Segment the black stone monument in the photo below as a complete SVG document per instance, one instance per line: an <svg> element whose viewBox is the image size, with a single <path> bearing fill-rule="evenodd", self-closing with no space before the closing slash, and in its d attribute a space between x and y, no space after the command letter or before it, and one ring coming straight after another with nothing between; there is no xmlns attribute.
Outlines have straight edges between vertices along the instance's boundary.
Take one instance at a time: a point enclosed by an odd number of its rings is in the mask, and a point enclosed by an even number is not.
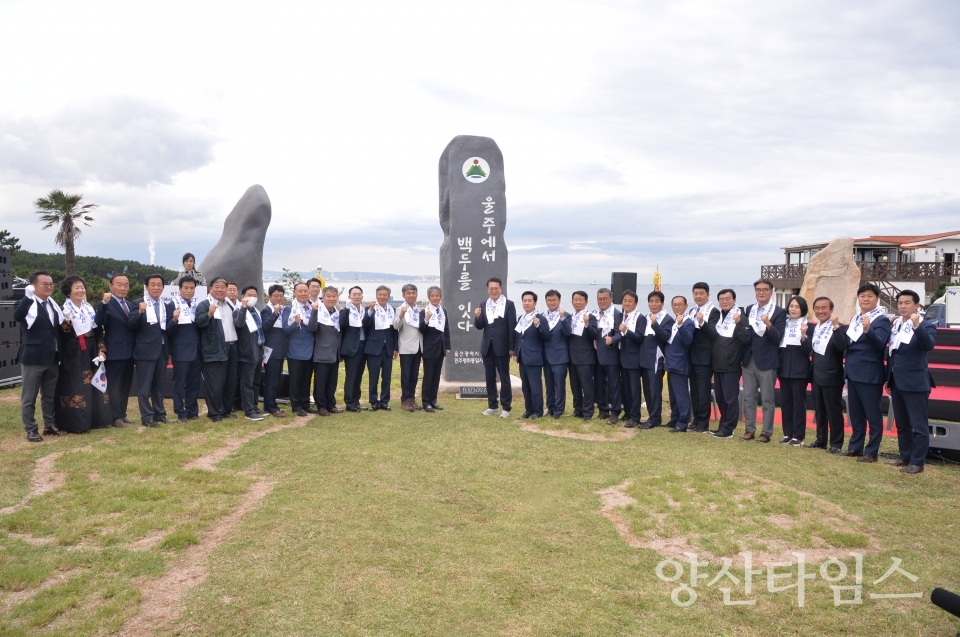
<svg viewBox="0 0 960 637"><path fill-rule="evenodd" d="M503 280L503 295L507 295L507 249L503 240L506 217L505 184L502 153L492 138L473 136L456 136L444 149L439 164L440 222L444 235L440 251L440 273L444 307L449 316L452 353L444 362L443 379L452 382L480 382L484 380L484 370L479 350L480 336L474 325L474 310L486 303L486 280L494 276Z"/></svg>

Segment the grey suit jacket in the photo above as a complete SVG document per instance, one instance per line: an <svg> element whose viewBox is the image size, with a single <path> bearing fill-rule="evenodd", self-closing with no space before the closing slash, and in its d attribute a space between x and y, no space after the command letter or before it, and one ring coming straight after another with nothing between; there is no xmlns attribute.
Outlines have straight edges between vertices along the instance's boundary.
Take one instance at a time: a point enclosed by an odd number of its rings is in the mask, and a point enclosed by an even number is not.
<svg viewBox="0 0 960 637"><path fill-rule="evenodd" d="M319 324L317 318L320 311L312 311L308 324L308 328L311 332L315 332L314 347L314 351L312 361L315 363L338 363L340 359L339 353L341 336L341 332L333 326L323 324ZM339 314L334 311L334 321L339 321Z"/></svg>
<svg viewBox="0 0 960 637"><path fill-rule="evenodd" d="M419 327L423 320L423 311L418 309L417 312L417 326L407 323L407 316L401 316L398 308L394 321L394 327L398 330L399 336L399 351L400 355L422 353L423 349L423 337Z"/></svg>

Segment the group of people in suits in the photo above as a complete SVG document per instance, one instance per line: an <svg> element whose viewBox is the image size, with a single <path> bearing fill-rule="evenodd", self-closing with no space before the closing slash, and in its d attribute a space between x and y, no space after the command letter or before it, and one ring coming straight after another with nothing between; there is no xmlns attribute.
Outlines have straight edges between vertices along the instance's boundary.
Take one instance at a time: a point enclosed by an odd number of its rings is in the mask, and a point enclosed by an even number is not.
<svg viewBox="0 0 960 637"><path fill-rule="evenodd" d="M768 443L773 437L776 383L780 382L783 443L798 447L806 443L806 388L812 384L817 435L810 447L876 463L883 430L881 399L887 385L897 426L900 456L894 463L906 473L921 473L929 444L927 402L933 382L925 358L937 339L933 321L923 321L919 295L906 289L897 296L899 315L892 323L879 304L879 289L869 282L858 289L859 311L847 325L839 322L831 299L819 296L812 305L816 322L807 320L807 300L795 295L784 310L773 302L773 284L763 279L754 282L755 302L741 310L732 289L719 290L714 307L707 282L693 284L691 306L683 295L671 298L669 311L662 291L649 292L644 312L634 291L624 291L617 309L610 289L599 288L592 311L586 291L574 291L568 313L557 289L545 293L546 311L537 310L538 295L530 290L521 294L522 314L503 294L500 279L487 280L487 300L474 310L488 393L487 415L511 416L510 358L519 364L524 404L523 418L560 417L565 413L568 375L575 417L601 419L647 430L661 425L663 382L667 375L671 432L709 432L717 439L731 439L740 421L741 386L746 427L741 440ZM338 310L339 291L314 279L296 284L289 305L282 285L270 286L266 305L260 310L261 292L253 285L243 289L219 276L209 282L207 298L195 299L198 281L189 269L176 278L180 298L173 302L161 299L164 283L160 274L146 276L143 299L128 302L129 279L117 274L95 309L87 302L84 279L74 275L62 281L63 306L52 300L53 280L46 272L35 272L13 316L21 325L22 417L28 440L42 441L35 412L39 393L45 435L132 424L126 409L136 368L138 405L142 424L151 428L167 421L162 386L168 364L173 366L173 408L179 422L198 418L201 382L209 419L234 419L238 407L250 421L285 415L277 403L284 361L288 367L290 406L295 415L341 413L335 398L341 361L345 368L344 399L346 411L359 412L364 368L368 373L369 410L389 410L392 361L400 358L402 409L435 412L443 359L450 354L450 330L439 287L429 287L427 307L417 308L418 287L404 284L399 309L389 304L391 289L381 285L366 308L361 287L350 287L345 308ZM842 404L845 385L852 434L845 452ZM721 414L716 428L710 432L711 392ZM108 389L94 377L102 362ZM263 411L259 407L260 375L264 375ZM761 431L757 434L757 403L762 407ZM422 364L421 404L415 399ZM649 416L641 421L642 402Z"/></svg>
<svg viewBox="0 0 960 637"><path fill-rule="evenodd" d="M595 309L588 310L589 296L584 290L572 293L570 313L562 309L558 290L545 293L546 311L537 310L538 295L530 290L521 294L522 313L501 295L502 281L492 278L487 282L488 300L475 310L475 327L482 330L481 345L489 404L483 414L509 417L511 410L510 357L519 363L524 403L523 419L534 419L548 415L557 420L566 412L566 384L568 374L575 417L591 419L595 413L615 426L623 413L624 427L648 429L663 425L662 390L667 375L671 433L704 432L718 439L731 439L739 423L741 391L746 429L740 440L769 443L774 435L775 389L779 382L783 436L779 442L799 448L806 444L806 388L812 385L817 439L807 447L856 458L861 462L876 462L883 431L881 404L884 385L888 388L898 432L899 458L889 463L909 474L922 472L929 444L927 405L932 383L926 356L935 345L936 329L932 321L923 321L919 295L907 289L897 296L898 316L892 324L880 304L880 289L867 282L857 292L859 311L848 324L840 324L831 299L819 296L812 304L816 322L808 321L808 301L795 295L784 310L773 302L773 283L762 279L753 283L756 301L745 308L738 308L734 289L720 290L713 305L708 283L698 282L692 288L693 305L683 296L672 297L668 312L662 291L649 292L646 311L639 309L639 295L629 290L621 294L619 310L608 288L597 290ZM844 452L843 394L845 386L852 435ZM716 429L709 430L712 397L721 415ZM757 433L757 403L762 411L761 430ZM641 403L646 403L648 417L641 421Z"/></svg>

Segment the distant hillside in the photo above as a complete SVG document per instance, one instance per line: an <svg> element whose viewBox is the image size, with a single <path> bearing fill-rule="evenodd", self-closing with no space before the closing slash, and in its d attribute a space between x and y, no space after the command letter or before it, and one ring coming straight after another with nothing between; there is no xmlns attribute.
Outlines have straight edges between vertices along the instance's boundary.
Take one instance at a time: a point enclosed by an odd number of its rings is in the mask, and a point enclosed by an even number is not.
<svg viewBox="0 0 960 637"><path fill-rule="evenodd" d="M414 281L419 280L421 276L439 279L439 275L423 275L401 274L377 272L355 271L337 271L335 272L324 269L323 273L326 278L334 277L340 281L351 281L355 280L366 281ZM266 277L272 277L279 278L283 276L283 271L264 270L262 274ZM300 272L301 278L308 279L315 275L315 271Z"/></svg>

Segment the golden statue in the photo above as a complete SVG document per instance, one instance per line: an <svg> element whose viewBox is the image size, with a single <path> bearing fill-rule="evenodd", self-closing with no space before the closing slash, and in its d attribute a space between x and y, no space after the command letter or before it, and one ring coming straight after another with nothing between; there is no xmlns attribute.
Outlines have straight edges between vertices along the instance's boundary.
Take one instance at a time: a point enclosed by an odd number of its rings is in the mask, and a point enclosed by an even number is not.
<svg viewBox="0 0 960 637"><path fill-rule="evenodd" d="M321 290L327 287L324 277L321 273L322 269L322 265L318 265L316 274L315 278L319 280L321 286Z"/></svg>
<svg viewBox="0 0 960 637"><path fill-rule="evenodd" d="M662 280L661 275L658 268L658 263L653 276L653 283L655 291L661 291L661 284Z"/></svg>

